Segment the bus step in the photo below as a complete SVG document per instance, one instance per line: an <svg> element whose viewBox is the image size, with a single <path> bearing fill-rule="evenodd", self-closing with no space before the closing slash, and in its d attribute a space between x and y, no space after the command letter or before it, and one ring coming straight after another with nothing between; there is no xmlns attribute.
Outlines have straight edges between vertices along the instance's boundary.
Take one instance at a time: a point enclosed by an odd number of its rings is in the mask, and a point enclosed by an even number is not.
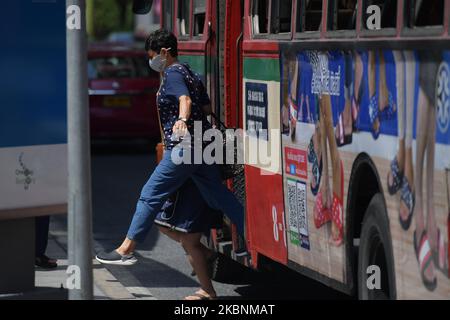
<svg viewBox="0 0 450 320"><path fill-rule="evenodd" d="M232 249L232 241L224 241L218 243L218 252L219 252L227 256L231 257Z"/></svg>

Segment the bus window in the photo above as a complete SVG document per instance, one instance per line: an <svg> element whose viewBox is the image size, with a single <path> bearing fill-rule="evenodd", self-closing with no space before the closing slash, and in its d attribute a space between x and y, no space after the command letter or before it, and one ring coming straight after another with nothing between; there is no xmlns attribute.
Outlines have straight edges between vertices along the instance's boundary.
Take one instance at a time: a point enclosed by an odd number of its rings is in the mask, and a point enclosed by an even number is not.
<svg viewBox="0 0 450 320"><path fill-rule="evenodd" d="M179 0L178 3L178 19L177 17L178 32L179 36L189 36L190 30L190 23L189 19L190 15L190 1L188 0Z"/></svg>
<svg viewBox="0 0 450 320"><path fill-rule="evenodd" d="M194 19L193 17L194 25L194 36L201 36L203 33L205 20L206 8L205 4L205 0L194 0L194 9L193 7L194 13L193 11Z"/></svg>
<svg viewBox="0 0 450 320"><path fill-rule="evenodd" d="M254 34L267 34L268 32L268 19L269 9L268 4L269 6L269 0L254 0L253 3L252 14L253 30Z"/></svg>
<svg viewBox="0 0 450 320"><path fill-rule="evenodd" d="M378 6L381 10L381 28L395 28L397 19L397 0L365 0L363 3L363 28L367 29L367 23L365 23L368 19L372 13L367 14L367 7L374 5Z"/></svg>
<svg viewBox="0 0 450 320"><path fill-rule="evenodd" d="M406 11L408 15L408 27L412 28L416 27L437 26L443 26L444 10L444 0L411 0L406 2Z"/></svg>
<svg viewBox="0 0 450 320"><path fill-rule="evenodd" d="M172 26L173 6L173 0L166 0L168 1L163 1L163 25L166 30L172 31Z"/></svg>
<svg viewBox="0 0 450 320"><path fill-rule="evenodd" d="M291 30L292 3L292 0L272 0L271 21L271 33L275 34L282 33L289 33Z"/></svg>
<svg viewBox="0 0 450 320"><path fill-rule="evenodd" d="M298 32L319 31L322 19L322 0L302 0L297 2L297 24L296 31Z"/></svg>
<svg viewBox="0 0 450 320"><path fill-rule="evenodd" d="M356 8L357 0L334 0L329 2L328 28L328 30L354 30L356 25L357 12Z"/></svg>

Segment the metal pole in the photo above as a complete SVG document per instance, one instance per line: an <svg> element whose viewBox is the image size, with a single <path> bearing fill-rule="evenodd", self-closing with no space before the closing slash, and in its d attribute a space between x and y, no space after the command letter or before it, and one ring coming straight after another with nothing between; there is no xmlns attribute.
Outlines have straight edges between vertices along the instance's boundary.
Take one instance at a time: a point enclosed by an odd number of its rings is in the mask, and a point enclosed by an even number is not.
<svg viewBox="0 0 450 320"><path fill-rule="evenodd" d="M81 29L67 30L67 93L68 115L68 169L69 173L68 220L68 245L69 265L79 267L80 288L69 289L69 300L89 300L93 298L92 249L92 217L90 164L89 133L89 113L87 75L87 45L85 0L66 0L66 8L73 5L80 7Z"/></svg>

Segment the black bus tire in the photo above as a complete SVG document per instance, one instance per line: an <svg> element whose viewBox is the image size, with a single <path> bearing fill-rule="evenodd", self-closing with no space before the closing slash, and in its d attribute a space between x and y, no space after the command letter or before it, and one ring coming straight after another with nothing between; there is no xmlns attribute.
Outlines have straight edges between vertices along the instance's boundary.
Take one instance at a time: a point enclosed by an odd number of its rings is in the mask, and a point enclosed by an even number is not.
<svg viewBox="0 0 450 320"><path fill-rule="evenodd" d="M378 193L372 199L366 211L364 216L360 240L358 259L358 298L362 300L396 299L395 269L388 217L384 199L382 194ZM373 267L369 268L369 266L378 266L379 270L380 287L376 286L377 282L375 277L377 273Z"/></svg>

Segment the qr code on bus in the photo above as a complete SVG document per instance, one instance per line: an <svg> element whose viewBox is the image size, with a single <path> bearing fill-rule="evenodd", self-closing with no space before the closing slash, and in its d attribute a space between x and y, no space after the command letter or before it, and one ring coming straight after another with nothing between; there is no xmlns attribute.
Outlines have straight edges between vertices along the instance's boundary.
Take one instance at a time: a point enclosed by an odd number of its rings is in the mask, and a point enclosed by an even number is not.
<svg viewBox="0 0 450 320"><path fill-rule="evenodd" d="M289 211L289 227L291 231L293 231L298 232L298 228L297 207L297 189L296 182L297 181L288 179L287 182L288 205Z"/></svg>
<svg viewBox="0 0 450 320"><path fill-rule="evenodd" d="M307 212L306 203L306 184L305 184L301 182L297 182L297 196L298 210L299 214L298 215L299 223L298 221L299 229L301 234L308 235L307 231L308 229Z"/></svg>
<svg viewBox="0 0 450 320"><path fill-rule="evenodd" d="M309 237L308 228L307 205L307 188L305 183L301 182L297 182L297 193L298 215L299 237L300 242L300 246L306 249L310 249Z"/></svg>
<svg viewBox="0 0 450 320"><path fill-rule="evenodd" d="M296 246L300 245L299 231L298 227L298 223L297 192L297 188L295 180L287 179L287 192L288 214L288 218L289 226L288 228L290 243Z"/></svg>

